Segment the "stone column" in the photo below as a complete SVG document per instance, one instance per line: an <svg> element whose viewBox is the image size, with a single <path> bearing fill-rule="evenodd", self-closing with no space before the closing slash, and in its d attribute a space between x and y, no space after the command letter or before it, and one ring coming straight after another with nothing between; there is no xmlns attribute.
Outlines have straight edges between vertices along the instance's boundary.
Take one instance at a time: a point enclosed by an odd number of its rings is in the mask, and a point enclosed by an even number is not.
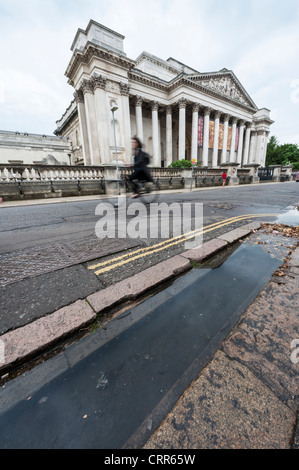
<svg viewBox="0 0 299 470"><path fill-rule="evenodd" d="M218 152L219 134L220 114L220 112L216 110L215 115L214 134L213 150L212 163L212 168L216 168L218 165Z"/></svg>
<svg viewBox="0 0 299 470"><path fill-rule="evenodd" d="M267 140L266 131L264 130L259 130L258 132L257 130L256 145L256 160L255 158L256 163L258 163L262 166L264 166L266 153L267 147Z"/></svg>
<svg viewBox="0 0 299 470"><path fill-rule="evenodd" d="M152 110L152 130L153 152L153 166L157 167L161 167L161 161L159 147L159 130L158 117L158 113L159 103L157 102L153 102L151 106Z"/></svg>
<svg viewBox="0 0 299 470"><path fill-rule="evenodd" d="M92 81L90 80L83 79L81 83L81 87L84 93L84 97L86 116L89 145L91 165L96 165L100 163L99 161L100 157L99 152L99 144L97 124L97 119L94 100L93 87Z"/></svg>
<svg viewBox="0 0 299 470"><path fill-rule="evenodd" d="M264 167L266 163L265 164L266 160L267 148L269 136L270 132L269 131L265 131L265 135L264 148L264 152L261 159L261 166L263 166Z"/></svg>
<svg viewBox="0 0 299 470"><path fill-rule="evenodd" d="M137 95L135 104L136 116L136 130L137 136L142 142L143 144L143 131L142 112L142 99L139 95L138 97Z"/></svg>
<svg viewBox="0 0 299 470"><path fill-rule="evenodd" d="M193 107L192 122L192 137L191 156L191 160L195 159L197 162L198 154L198 120L199 104L194 103Z"/></svg>
<svg viewBox="0 0 299 470"><path fill-rule="evenodd" d="M252 133L251 131L251 137L249 151L249 164L256 163L258 163L255 158L256 157L256 153L257 135L257 131L253 131Z"/></svg>
<svg viewBox="0 0 299 470"><path fill-rule="evenodd" d="M208 160L209 140L209 122L210 118L211 108L207 107L204 111L204 127L203 146L203 154L202 158L203 164L204 167L208 167Z"/></svg>
<svg viewBox="0 0 299 470"><path fill-rule="evenodd" d="M110 110L108 106L105 88L106 88L107 79L101 76L94 75L92 78L93 88L94 89L95 107L97 119L96 120L98 132L99 142L99 164L110 162L109 126L110 118Z"/></svg>
<svg viewBox="0 0 299 470"><path fill-rule="evenodd" d="M221 159L221 163L226 163L227 153L228 135L228 127L229 117L231 117L227 114L225 115L224 116L224 130L223 145Z"/></svg>
<svg viewBox="0 0 299 470"><path fill-rule="evenodd" d="M248 164L249 162L249 149L251 133L252 124L250 123L249 123L246 128L245 143L243 159L243 166Z"/></svg>
<svg viewBox="0 0 299 470"><path fill-rule="evenodd" d="M237 155L237 163L241 165L242 165L242 156L243 144L245 124L243 120L240 121L239 136L239 141Z"/></svg>
<svg viewBox="0 0 299 470"><path fill-rule="evenodd" d="M238 118L234 117L232 119L232 134L231 143L230 156L230 160L232 163L236 162L235 153L236 134L236 127L237 119Z"/></svg>
<svg viewBox="0 0 299 470"><path fill-rule="evenodd" d="M86 115L85 108L83 90L75 91L74 95L77 105L79 121L80 132L81 136L83 158L84 160L84 165L91 165L91 161L90 154L88 134Z"/></svg>
<svg viewBox="0 0 299 470"><path fill-rule="evenodd" d="M131 139L132 138L131 131L130 112L129 97L130 85L120 82L120 91L122 98L123 120L124 126L125 150L125 154L126 162L131 163L132 154L132 150Z"/></svg>
<svg viewBox="0 0 299 470"><path fill-rule="evenodd" d="M185 149L186 129L186 107L187 103L186 99L182 98L179 102L179 151L178 160L185 159Z"/></svg>
<svg viewBox="0 0 299 470"><path fill-rule="evenodd" d="M171 164L173 160L172 147L172 110L171 106L167 106L166 109L166 167L167 167Z"/></svg>

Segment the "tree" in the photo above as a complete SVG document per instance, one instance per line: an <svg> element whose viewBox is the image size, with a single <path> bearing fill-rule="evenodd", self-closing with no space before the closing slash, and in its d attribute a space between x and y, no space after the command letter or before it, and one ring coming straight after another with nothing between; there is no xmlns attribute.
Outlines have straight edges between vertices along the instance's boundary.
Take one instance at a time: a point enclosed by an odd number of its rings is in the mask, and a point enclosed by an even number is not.
<svg viewBox="0 0 299 470"><path fill-rule="evenodd" d="M297 144L286 144L280 145L276 137L271 135L267 148L266 162L266 166L273 165L286 165L291 164L295 170L299 168L299 148Z"/></svg>
<svg viewBox="0 0 299 470"><path fill-rule="evenodd" d="M279 145L277 138L275 136L271 136L268 143L267 147L266 162L266 166L278 164L280 164Z"/></svg>

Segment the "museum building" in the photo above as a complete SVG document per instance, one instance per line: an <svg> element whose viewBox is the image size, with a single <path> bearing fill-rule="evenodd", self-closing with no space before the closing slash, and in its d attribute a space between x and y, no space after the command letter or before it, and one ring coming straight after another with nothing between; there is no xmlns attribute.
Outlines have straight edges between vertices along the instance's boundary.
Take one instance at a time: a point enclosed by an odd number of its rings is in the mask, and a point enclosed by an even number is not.
<svg viewBox="0 0 299 470"><path fill-rule="evenodd" d="M166 167L173 161L180 159L196 160L201 167L216 168L225 163L238 163L240 168L247 164L265 165L266 152L270 126L273 122L270 118L270 111L266 108L258 108L232 71L225 69L216 72L202 73L172 58L165 60L143 51L136 60L129 59L124 51L124 36L92 20L85 30L78 29L71 47L72 57L65 73L69 83L74 89L74 99L57 124L55 135L71 140L72 146L72 163L90 165L112 164L116 161L126 163L131 162L131 136L136 135L142 140L145 149L151 156L151 167Z"/></svg>

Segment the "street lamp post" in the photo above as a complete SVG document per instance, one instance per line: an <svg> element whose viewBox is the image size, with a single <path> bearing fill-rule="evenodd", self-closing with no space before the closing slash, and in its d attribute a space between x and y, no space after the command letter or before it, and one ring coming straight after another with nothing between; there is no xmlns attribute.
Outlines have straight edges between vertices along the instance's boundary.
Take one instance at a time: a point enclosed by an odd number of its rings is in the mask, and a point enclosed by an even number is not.
<svg viewBox="0 0 299 470"><path fill-rule="evenodd" d="M114 138L115 146L116 164L117 186L118 184L118 196L120 196L120 192L119 175L118 162L117 149L116 138L115 125L114 112L119 108L115 105L111 108L113 120Z"/></svg>

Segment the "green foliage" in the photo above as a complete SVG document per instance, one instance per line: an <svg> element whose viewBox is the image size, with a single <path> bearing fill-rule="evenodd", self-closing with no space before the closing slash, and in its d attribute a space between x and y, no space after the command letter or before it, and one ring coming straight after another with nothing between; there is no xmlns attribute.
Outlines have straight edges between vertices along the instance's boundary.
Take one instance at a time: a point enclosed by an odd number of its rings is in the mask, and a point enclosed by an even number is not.
<svg viewBox="0 0 299 470"><path fill-rule="evenodd" d="M182 159L180 160L174 161L167 167L172 168L191 168L192 166L192 162L188 160Z"/></svg>
<svg viewBox="0 0 299 470"><path fill-rule="evenodd" d="M267 148L266 162L266 166L273 165L292 165L294 169L297 169L299 164L299 148L297 144L286 144L280 145L276 137L271 135Z"/></svg>

